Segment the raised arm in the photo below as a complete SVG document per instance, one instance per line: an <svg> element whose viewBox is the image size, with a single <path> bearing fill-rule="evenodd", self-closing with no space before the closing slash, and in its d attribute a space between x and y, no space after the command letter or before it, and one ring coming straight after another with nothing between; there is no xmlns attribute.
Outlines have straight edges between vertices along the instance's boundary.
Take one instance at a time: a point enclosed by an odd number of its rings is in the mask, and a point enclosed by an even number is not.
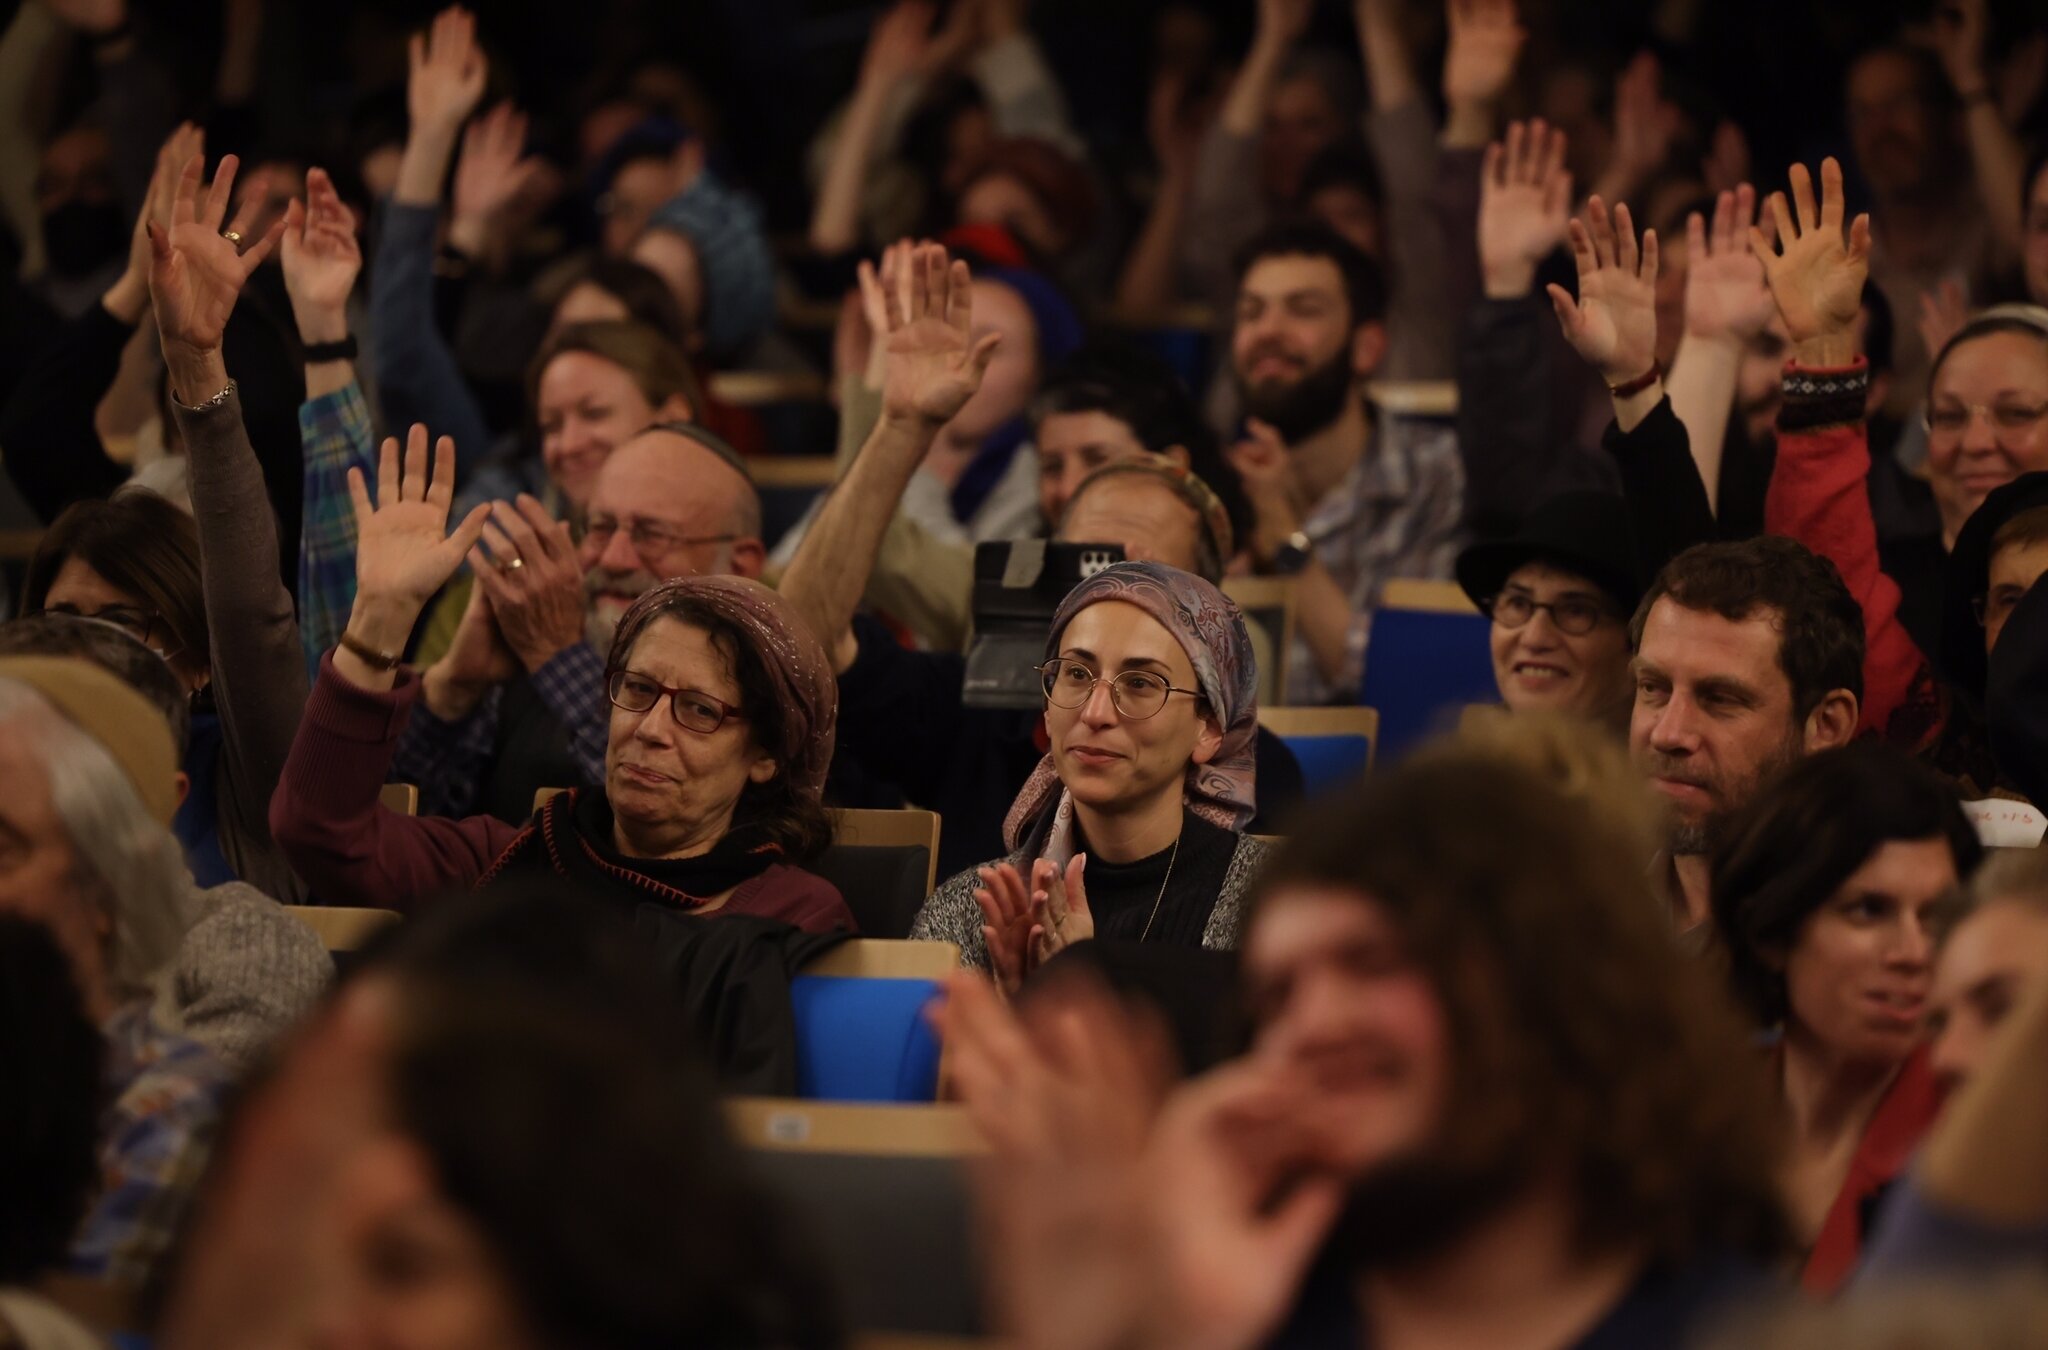
<svg viewBox="0 0 2048 1350"><path fill-rule="evenodd" d="M1748 183L1718 194L1711 230L1697 211L1688 218L1685 328L1666 381L1674 412L1687 431L1691 450L1710 508L1716 509L1720 470L1739 370L1746 346L1761 333L1775 311L1761 263L1750 250L1749 229L1755 217L1755 190Z"/></svg>
<svg viewBox="0 0 2048 1350"><path fill-rule="evenodd" d="M1500 102L1513 75L1527 34L1519 22L1514 0L1448 0L1446 14L1450 36L1441 79L1447 114L1442 136L1445 147L1476 150L1486 146L1494 137Z"/></svg>
<svg viewBox="0 0 2048 1350"><path fill-rule="evenodd" d="M345 482L350 466L374 471L374 432L348 348L350 338L347 305L362 265L352 218L324 169L308 171L306 200L289 204L281 249L283 274L297 329L307 353L307 398L299 410L303 466L302 523L298 565L301 645L309 682L317 673L320 656L338 642L355 595L355 529Z"/></svg>
<svg viewBox="0 0 2048 1350"><path fill-rule="evenodd" d="M527 117L508 101L500 103L465 128L455 172L448 244L467 258L483 260L495 270L501 267L506 250L504 223L506 212L541 180L547 171L543 160L525 153L528 125Z"/></svg>
<svg viewBox="0 0 2048 1350"><path fill-rule="evenodd" d="M1148 136L1160 172L1145 221L1125 261L1117 284L1116 306L1127 322L1148 322L1177 297L1177 253L1192 198L1208 110L1192 111L1185 106L1186 78L1178 73L1162 73L1155 78L1148 97Z"/></svg>
<svg viewBox="0 0 2048 1350"><path fill-rule="evenodd" d="M842 118L834 147L813 210L809 233L810 247L823 254L844 254L861 245L860 210L871 161L898 89L919 71L930 48L934 8L927 0L900 0L877 20L868 39L855 89Z"/></svg>
<svg viewBox="0 0 2048 1350"><path fill-rule="evenodd" d="M199 538L203 593L210 635L209 669L224 740L222 809L238 821L238 835L264 838L268 803L304 708L307 687L292 599L280 579L277 531L259 463L249 441L221 350L226 325L245 283L280 241L286 222L278 221L259 239L244 238L265 198L260 181L250 183L239 217L223 232L238 164L228 155L201 201L202 158L194 154L177 182L167 231L150 222L150 290L169 380L170 402L186 446L192 503ZM244 879L257 880L247 859L231 859Z"/></svg>
<svg viewBox="0 0 2048 1350"><path fill-rule="evenodd" d="M938 432L978 388L998 341L998 335L972 336L971 275L965 262L951 261L942 246L891 249L880 276L864 261L859 272L864 290L879 290L887 321L882 415L857 457L830 494L782 579L781 594L796 606L834 655L835 671L845 671L859 651L850 626L900 498Z"/></svg>
<svg viewBox="0 0 2048 1350"><path fill-rule="evenodd" d="M1811 175L1802 164L1791 168L1792 200L1779 191L1768 200L1779 247L1752 226L1752 248L1763 262L1775 303L1795 347L1779 421L1778 452L1766 501L1766 528L1797 540L1834 563L1863 610L1866 633L1864 725L1885 732L1892 713L1905 705L1926 661L1897 618L1900 589L1881 569L1866 482L1870 466L1863 407L1869 365L1858 356L1855 327L1868 267L1870 224L1867 214L1845 223L1843 179L1839 164L1831 157L1822 161L1822 197L1816 205Z"/></svg>
<svg viewBox="0 0 2048 1350"><path fill-rule="evenodd" d="M420 420L443 429L469 457L485 453L489 436L483 415L434 319L432 271L443 186L462 126L482 97L488 68L475 39L475 18L457 5L438 13L428 33L414 36L409 50L408 103L410 125L394 190L384 212L371 288L378 393L387 424L396 427Z"/></svg>
<svg viewBox="0 0 2048 1350"><path fill-rule="evenodd" d="M1933 15L1935 50L1964 111L1964 128L1977 192L2002 257L2017 258L2023 245L2023 207L2026 149L2004 119L1984 61L1988 24L1986 0L1946 0Z"/></svg>

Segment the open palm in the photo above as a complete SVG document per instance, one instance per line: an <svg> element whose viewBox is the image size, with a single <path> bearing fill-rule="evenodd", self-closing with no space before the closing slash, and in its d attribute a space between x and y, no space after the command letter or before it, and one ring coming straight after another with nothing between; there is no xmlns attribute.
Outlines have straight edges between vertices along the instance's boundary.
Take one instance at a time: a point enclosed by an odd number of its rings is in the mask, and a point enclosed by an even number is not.
<svg viewBox="0 0 2048 1350"><path fill-rule="evenodd" d="M1580 280L1577 300L1554 282L1548 289L1568 343L1611 384L1629 381L1648 371L1656 356L1655 280L1658 268L1658 249L1655 231L1645 231L1639 249L1627 206L1617 204L1611 217L1598 195L1589 199L1585 221L1571 221L1570 238Z"/></svg>
<svg viewBox="0 0 2048 1350"><path fill-rule="evenodd" d="M972 334L971 276L966 262L950 261L944 247L921 244L911 251L893 253L886 259L881 287L887 306L887 334L884 344L883 404L887 414L941 424L951 419L979 388L998 341L994 333L975 340Z"/></svg>
<svg viewBox="0 0 2048 1350"><path fill-rule="evenodd" d="M186 164L173 198L168 235L151 223L149 230L152 254L150 288L162 337L199 350L217 349L243 284L268 255L283 233L284 221L277 221L266 235L243 251L237 242L247 231L265 199L259 182L243 195L243 207L227 236L221 230L238 164L236 156L224 156L203 204L198 200L203 161L196 154Z"/></svg>
<svg viewBox="0 0 2048 1350"><path fill-rule="evenodd" d="M1868 214L1859 214L1844 233L1844 181L1839 163L1831 156L1822 163L1822 200L1816 209L1811 175L1802 164L1791 168L1792 201L1789 206L1784 193L1773 193L1769 203L1776 225L1779 248L1774 250L1760 228L1750 229L1752 248L1763 261L1773 298L1793 340L1804 341L1849 330L1857 317L1868 269L1870 234Z"/></svg>
<svg viewBox="0 0 2048 1350"><path fill-rule="evenodd" d="M414 424L409 433L401 470L397 438L387 438L382 446L374 506L360 469L350 468L348 477L357 525L357 584L360 595L423 605L454 573L479 538L491 506L480 505L450 534L447 530L455 467L454 442L444 435L435 447L431 477L428 464L428 434L424 425Z"/></svg>
<svg viewBox="0 0 2048 1350"><path fill-rule="evenodd" d="M1478 247L1483 264L1492 269L1534 267L1566 240L1570 215L1571 176L1565 167L1566 135L1538 119L1528 124L1511 123L1503 140L1487 148L1482 175L1478 221Z"/></svg>
<svg viewBox="0 0 2048 1350"><path fill-rule="evenodd" d="M1711 230L1698 212L1687 219L1686 331L1697 336L1723 338L1744 342L1761 332L1775 309L1762 264L1751 249L1747 231L1754 214L1754 190L1747 183L1718 195Z"/></svg>
<svg viewBox="0 0 2048 1350"><path fill-rule="evenodd" d="M288 210L282 245L282 264L287 290L295 306L337 310L346 304L361 268L360 248L355 235L353 218L324 170L315 167L308 172L305 202L293 202Z"/></svg>

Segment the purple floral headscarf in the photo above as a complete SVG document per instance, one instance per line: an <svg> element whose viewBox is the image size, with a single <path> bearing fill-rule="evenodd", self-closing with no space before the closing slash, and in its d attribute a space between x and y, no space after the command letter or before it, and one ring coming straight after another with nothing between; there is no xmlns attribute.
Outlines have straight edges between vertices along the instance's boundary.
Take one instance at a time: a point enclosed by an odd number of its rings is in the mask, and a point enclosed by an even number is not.
<svg viewBox="0 0 2048 1350"><path fill-rule="evenodd" d="M1073 588L1055 614L1047 640L1046 659L1057 657L1061 637L1072 618L1088 605L1117 600L1139 607L1165 627L1188 654L1203 694L1222 731L1222 742L1207 764L1190 763L1183 795L1190 811L1230 830L1242 830L1255 813L1255 740L1257 732L1257 664L1240 611L1218 588L1194 575L1153 562L1125 562L1107 568ZM1006 817L1004 835L1007 848L1019 850L1032 838L1049 802L1059 801L1039 855L1062 865L1072 854L1072 803L1048 754L1033 772Z"/></svg>

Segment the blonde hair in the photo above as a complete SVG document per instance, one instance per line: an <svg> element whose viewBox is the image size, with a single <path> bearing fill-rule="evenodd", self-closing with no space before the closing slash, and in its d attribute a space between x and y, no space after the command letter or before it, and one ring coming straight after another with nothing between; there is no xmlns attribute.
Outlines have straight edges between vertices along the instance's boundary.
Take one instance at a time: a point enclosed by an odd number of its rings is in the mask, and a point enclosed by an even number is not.
<svg viewBox="0 0 2048 1350"><path fill-rule="evenodd" d="M1992 1279L1924 1279L1858 1292L1855 1297L1828 1304L1786 1302L1728 1320L1725 1333L1702 1343L1710 1350L2039 1350L2048 1345L2048 1285L2037 1272Z"/></svg>
<svg viewBox="0 0 2048 1350"><path fill-rule="evenodd" d="M1666 812L1629 759L1623 744L1608 728L1596 722L1561 713L1517 711L1491 706L1468 708L1457 729L1420 753L1442 755L1468 751L1522 765L1558 787L1567 798L1584 803L1599 819L1635 843L1646 867L1666 839Z"/></svg>

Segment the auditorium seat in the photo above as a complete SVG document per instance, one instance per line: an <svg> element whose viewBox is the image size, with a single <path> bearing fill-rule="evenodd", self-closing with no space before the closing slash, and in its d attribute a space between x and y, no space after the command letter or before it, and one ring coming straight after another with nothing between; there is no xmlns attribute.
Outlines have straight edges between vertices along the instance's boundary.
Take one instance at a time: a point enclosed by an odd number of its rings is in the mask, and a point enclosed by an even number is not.
<svg viewBox="0 0 2048 1350"><path fill-rule="evenodd" d="M1373 616L1359 701L1379 711L1378 760L1394 763L1417 743L1438 732L1450 730L1465 705L1498 700L1488 643L1490 623L1453 582L1399 579L1387 582Z"/></svg>
<svg viewBox="0 0 2048 1350"><path fill-rule="evenodd" d="M796 1025L798 1093L808 1100L857 1102L929 1102L937 1095L942 1047L937 1033L924 1016L947 974L959 967L959 948L948 942L854 939L824 954L790 981Z"/></svg>

